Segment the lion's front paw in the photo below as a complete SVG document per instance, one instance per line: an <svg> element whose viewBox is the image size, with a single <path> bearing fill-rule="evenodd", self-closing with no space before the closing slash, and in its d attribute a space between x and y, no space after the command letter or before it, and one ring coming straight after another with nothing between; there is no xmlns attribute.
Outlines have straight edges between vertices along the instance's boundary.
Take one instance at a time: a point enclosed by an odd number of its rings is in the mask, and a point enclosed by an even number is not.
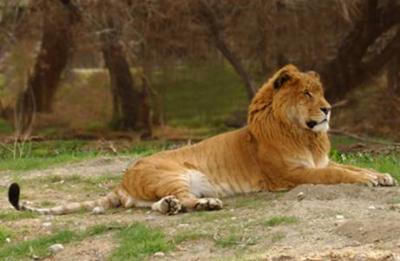
<svg viewBox="0 0 400 261"><path fill-rule="evenodd" d="M385 186L393 186L397 185L397 181L389 174L385 173L386 174L378 174L378 185Z"/></svg>
<svg viewBox="0 0 400 261"><path fill-rule="evenodd" d="M370 172L365 174L360 177L360 183L362 183L369 186L393 186L397 185L397 181L389 174L375 173L373 173Z"/></svg>
<svg viewBox="0 0 400 261"><path fill-rule="evenodd" d="M223 205L222 201L220 199L214 198L200 198L195 206L196 211L197 210L217 210L222 209Z"/></svg>
<svg viewBox="0 0 400 261"><path fill-rule="evenodd" d="M163 214L170 215L174 215L178 213L182 209L182 205L180 201L174 196L166 196L157 202L153 204L152 209L158 211Z"/></svg>

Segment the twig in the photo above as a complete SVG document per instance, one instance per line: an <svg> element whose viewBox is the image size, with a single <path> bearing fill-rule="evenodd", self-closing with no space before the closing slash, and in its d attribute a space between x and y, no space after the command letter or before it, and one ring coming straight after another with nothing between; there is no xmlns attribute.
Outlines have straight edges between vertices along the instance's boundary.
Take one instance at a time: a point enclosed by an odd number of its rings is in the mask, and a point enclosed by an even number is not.
<svg viewBox="0 0 400 261"><path fill-rule="evenodd" d="M343 100L339 101L333 104L332 107L333 108L338 108L348 106L350 102L348 101L350 100Z"/></svg>
<svg viewBox="0 0 400 261"><path fill-rule="evenodd" d="M329 132L332 134L347 136L357 140L369 143L385 145L391 145L400 146L400 143L398 142L388 142L369 138L360 136L356 134L348 132L341 130L335 129L331 129Z"/></svg>
<svg viewBox="0 0 400 261"><path fill-rule="evenodd" d="M13 151L13 149L9 148L10 147L4 144L5 143L0 142L0 146L4 148L5 149L6 149L10 152L12 153Z"/></svg>

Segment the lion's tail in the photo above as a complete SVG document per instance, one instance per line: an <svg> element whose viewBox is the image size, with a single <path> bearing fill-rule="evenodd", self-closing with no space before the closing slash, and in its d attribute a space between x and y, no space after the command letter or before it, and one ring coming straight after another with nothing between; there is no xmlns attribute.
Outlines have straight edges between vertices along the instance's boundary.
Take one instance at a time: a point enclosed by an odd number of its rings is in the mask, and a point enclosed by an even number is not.
<svg viewBox="0 0 400 261"><path fill-rule="evenodd" d="M25 203L19 203L20 191L20 187L17 183L13 183L9 188L8 193L8 197L9 201L14 207L16 209L20 211L29 211L45 215L60 215L77 212L81 210L93 210L97 207L101 207L105 209L117 207L121 205L121 201L125 200L120 197L124 195L119 192L120 188L118 187L113 191L109 193L105 196L101 198L96 200L72 203L67 203L67 204L49 208L38 208L29 206Z"/></svg>

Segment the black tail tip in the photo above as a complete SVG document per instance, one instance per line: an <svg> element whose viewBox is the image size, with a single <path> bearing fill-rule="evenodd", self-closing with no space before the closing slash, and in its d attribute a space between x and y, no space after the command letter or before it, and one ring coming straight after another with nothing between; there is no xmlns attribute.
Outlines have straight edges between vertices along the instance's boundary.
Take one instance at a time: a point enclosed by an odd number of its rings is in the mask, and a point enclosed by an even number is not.
<svg viewBox="0 0 400 261"><path fill-rule="evenodd" d="M19 204L20 190L20 186L16 183L12 183L9 188L8 193L8 198L9 202L13 205L15 209L20 210Z"/></svg>

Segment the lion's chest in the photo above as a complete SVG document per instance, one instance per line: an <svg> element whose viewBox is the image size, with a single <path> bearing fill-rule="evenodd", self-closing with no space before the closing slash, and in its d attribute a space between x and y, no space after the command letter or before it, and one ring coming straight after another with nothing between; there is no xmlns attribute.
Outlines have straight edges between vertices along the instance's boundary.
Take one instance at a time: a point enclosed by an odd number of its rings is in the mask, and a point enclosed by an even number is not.
<svg viewBox="0 0 400 261"><path fill-rule="evenodd" d="M323 168L327 167L329 163L329 159L328 156L324 155L326 156L321 157L316 160L314 158L314 162L315 168Z"/></svg>
<svg viewBox="0 0 400 261"><path fill-rule="evenodd" d="M298 165L309 168L323 168L327 167L329 163L329 159L327 155L321 156L315 156L310 152L308 153L304 153L301 157L291 160L292 163L296 165Z"/></svg>

